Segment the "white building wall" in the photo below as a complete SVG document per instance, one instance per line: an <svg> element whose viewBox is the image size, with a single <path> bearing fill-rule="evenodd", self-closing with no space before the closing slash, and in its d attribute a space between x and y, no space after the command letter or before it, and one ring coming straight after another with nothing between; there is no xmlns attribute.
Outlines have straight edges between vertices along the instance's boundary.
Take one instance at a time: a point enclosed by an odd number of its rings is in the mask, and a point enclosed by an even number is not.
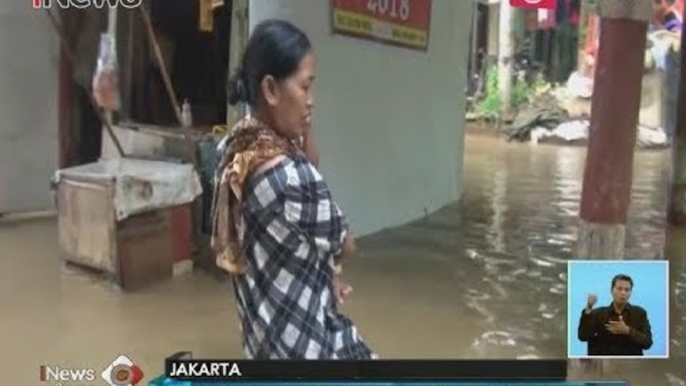
<svg viewBox="0 0 686 386"><path fill-rule="evenodd" d="M251 0L249 12L252 26L267 18L280 18L289 20L304 30L312 40L317 60L315 128L321 153L321 169L332 189L334 196L348 216L356 234L365 234L414 220L459 198L461 194L466 69L468 60L469 32L472 8L471 2L459 0L433 0L429 50L422 52L331 34L331 0Z"/></svg>
<svg viewBox="0 0 686 386"><path fill-rule="evenodd" d="M488 27L488 55L494 58L498 56L499 46L499 31L500 9L500 3L494 4L489 4Z"/></svg>
<svg viewBox="0 0 686 386"><path fill-rule="evenodd" d="M57 76L58 44L44 11L32 9L30 1L0 1L0 213L49 209L52 205L49 189L49 181L57 166Z"/></svg>

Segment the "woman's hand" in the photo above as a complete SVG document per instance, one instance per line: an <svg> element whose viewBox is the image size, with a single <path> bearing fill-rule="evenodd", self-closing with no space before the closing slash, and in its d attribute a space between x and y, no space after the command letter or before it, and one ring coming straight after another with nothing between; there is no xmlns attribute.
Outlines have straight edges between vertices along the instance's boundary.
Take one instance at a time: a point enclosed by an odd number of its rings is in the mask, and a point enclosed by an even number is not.
<svg viewBox="0 0 686 386"><path fill-rule="evenodd" d="M346 236L343 246L342 251L343 249L342 255L347 258L351 257L355 254L356 250L356 246L355 239L351 231L349 231Z"/></svg>
<svg viewBox="0 0 686 386"><path fill-rule="evenodd" d="M333 280L334 290L334 295L338 304L343 304L351 295L353 291L353 287L341 280L339 276L335 275Z"/></svg>
<svg viewBox="0 0 686 386"><path fill-rule="evenodd" d="M356 248L355 239L351 231L348 231L344 240L342 250L339 256L334 260L341 271L334 274L333 285L334 283L334 292L336 299L339 304L342 304L349 298L353 291L353 287L343 281L340 277L342 271L342 260L350 258L354 255Z"/></svg>
<svg viewBox="0 0 686 386"><path fill-rule="evenodd" d="M344 260L346 260L354 256L356 250L356 246L354 237L351 231L348 232L344 240L340 254L337 256L335 258L336 263L339 264Z"/></svg>

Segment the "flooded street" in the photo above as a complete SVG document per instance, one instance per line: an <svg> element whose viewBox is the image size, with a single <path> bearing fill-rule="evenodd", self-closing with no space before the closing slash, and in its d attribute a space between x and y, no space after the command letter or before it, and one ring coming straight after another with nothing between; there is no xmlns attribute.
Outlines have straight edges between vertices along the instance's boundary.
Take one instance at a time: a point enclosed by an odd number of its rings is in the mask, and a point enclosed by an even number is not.
<svg viewBox="0 0 686 386"><path fill-rule="evenodd" d="M469 293L467 303L487 317L483 334L473 347L475 355L493 357L529 354L533 357L560 357L566 354L566 260L575 258L575 242L586 148L508 144L489 138L470 136L467 141L467 155L465 161L465 194L461 208L464 217L458 230L465 247L464 252L471 263L461 263ZM626 259L663 259L665 255L665 219L671 169L669 151L642 151L635 154L634 180L627 237ZM670 229L667 249L671 263L672 293L672 361L622 361L605 371L607 378L629 379L638 385L686 385L685 347L686 303L686 233ZM595 375L587 375L572 370L573 378L594 379Z"/></svg>
<svg viewBox="0 0 686 386"><path fill-rule="evenodd" d="M380 291L358 276L365 276L370 282L382 280L385 288L393 288L407 298L406 307L417 307L416 298L421 297L426 313L416 321L412 336L414 349L386 351L392 357L431 356L430 352L466 358L557 358L566 357L567 308L566 263L574 257L585 155L585 148L506 143L490 136L467 135L463 200L423 220L364 239L360 245L366 256L352 269L365 298L369 292ZM570 367L570 377L574 379L628 379L635 385L686 385L686 332L686 231L670 230L667 248L672 264L671 274L673 284L671 360L620 361L605 365L602 374ZM664 259L666 239L665 223L670 173L670 151L641 151L636 154L630 222L627 231L626 259ZM394 315L394 307L404 307L386 292L377 315L372 317L360 309L360 323L369 330L384 315ZM398 323L414 323L400 317L384 329L372 330L375 338L397 333ZM454 327L449 331L441 330L446 319L452 319ZM405 276L405 284L397 283L398 276ZM395 341L393 348L403 343ZM436 338L443 342L435 345Z"/></svg>
<svg viewBox="0 0 686 386"><path fill-rule="evenodd" d="M575 258L575 244L585 156L585 147L532 146L525 144L506 144L492 139L471 137L467 145L469 150L465 162L466 185L462 208L464 215L461 237L464 245L464 253L471 262L461 265L469 277L467 303L486 316L488 331L503 331L492 335L501 339L482 339L475 344L476 355L482 352L491 357L512 354L542 357L559 357L566 354L566 341L560 338L566 332L566 262ZM665 239L665 214L669 173L667 152L641 152L636 155L633 195L627 238L626 259L662 259ZM502 342L517 343L508 348Z"/></svg>
<svg viewBox="0 0 686 386"><path fill-rule="evenodd" d="M344 274L356 289L352 300L343 307L378 353L384 358L561 358L566 356L566 262L574 257L585 148L510 144L491 137L473 134L466 136L463 199L424 219L358 240L359 255ZM237 318L229 286L199 271L134 294L120 294L106 283L65 267L58 260L56 220L0 223L0 303L3 307L0 323L0 341L5 349L0 355L0 365L10 384L37 385L40 364L86 365L104 369L118 354L128 354L146 371L146 381L163 371L163 357L175 351L192 350L196 357L241 357ZM672 359L668 361L625 362L606 371L606 377L633 380L632 385L686 385L686 311L686 233L671 229L666 247L665 218L669 176L669 153L665 151L638 152L635 159L633 199L627 236L627 258L662 259L666 248L672 261L675 301L672 307L673 334ZM574 371L573 378L597 377Z"/></svg>

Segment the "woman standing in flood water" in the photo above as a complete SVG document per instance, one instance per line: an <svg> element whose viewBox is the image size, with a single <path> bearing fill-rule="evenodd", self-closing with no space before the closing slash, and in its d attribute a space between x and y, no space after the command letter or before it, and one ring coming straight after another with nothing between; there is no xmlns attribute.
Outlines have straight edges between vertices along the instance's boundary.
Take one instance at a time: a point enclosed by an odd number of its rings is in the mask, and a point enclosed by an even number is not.
<svg viewBox="0 0 686 386"><path fill-rule="evenodd" d="M217 264L232 274L246 355L252 359L368 359L374 356L350 320L338 313L337 305L347 294L346 288L336 285L341 262L353 254L354 244L345 217L333 199L327 185L304 148L313 149L309 140L313 105L314 60L309 39L302 31L286 21L268 20L256 27L248 43L239 69L229 83L229 99L232 104L247 103L253 113L241 120L232 130L220 163L214 202L214 226L212 244L217 254Z"/></svg>

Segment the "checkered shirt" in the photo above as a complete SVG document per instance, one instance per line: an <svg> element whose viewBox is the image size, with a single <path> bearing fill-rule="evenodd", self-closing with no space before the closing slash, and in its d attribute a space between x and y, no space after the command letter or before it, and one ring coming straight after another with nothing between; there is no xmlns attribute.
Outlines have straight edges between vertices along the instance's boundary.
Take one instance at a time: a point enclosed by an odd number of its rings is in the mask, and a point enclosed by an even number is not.
<svg viewBox="0 0 686 386"><path fill-rule="evenodd" d="M333 292L333 257L341 252L348 227L342 212L332 199L327 185L315 167L304 158L291 156L272 168L250 179L246 185L241 221L242 243L247 263L247 273L233 277L245 352L249 359L368 359L376 357L365 344L353 323L338 312Z"/></svg>

